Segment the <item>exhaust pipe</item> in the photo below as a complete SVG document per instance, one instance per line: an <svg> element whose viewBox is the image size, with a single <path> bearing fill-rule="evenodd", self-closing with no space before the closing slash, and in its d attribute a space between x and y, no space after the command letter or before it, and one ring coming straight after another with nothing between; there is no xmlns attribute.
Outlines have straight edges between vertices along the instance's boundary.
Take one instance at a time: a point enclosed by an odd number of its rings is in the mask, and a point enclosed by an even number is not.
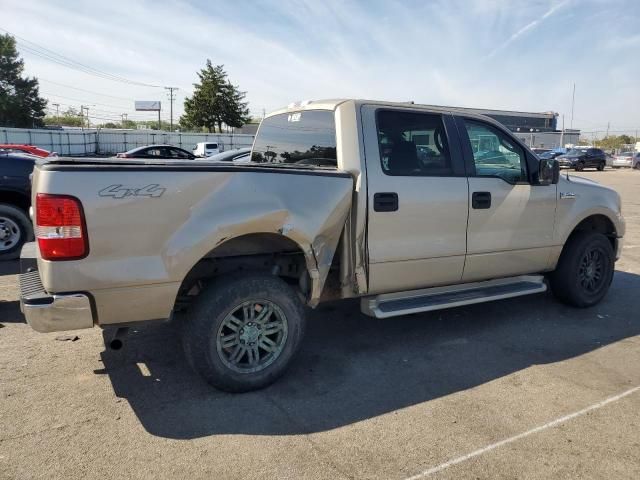
<svg viewBox="0 0 640 480"><path fill-rule="evenodd" d="M108 347L112 350L117 351L123 348L124 344L124 338L127 336L129 329L128 327L119 327L111 339L108 343Z"/></svg>

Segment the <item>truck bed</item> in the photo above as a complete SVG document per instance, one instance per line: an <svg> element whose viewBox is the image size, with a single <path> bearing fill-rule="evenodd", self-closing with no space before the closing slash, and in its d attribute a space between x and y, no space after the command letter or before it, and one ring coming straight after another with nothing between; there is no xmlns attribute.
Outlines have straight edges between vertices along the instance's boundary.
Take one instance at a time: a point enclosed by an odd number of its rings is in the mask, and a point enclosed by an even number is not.
<svg viewBox="0 0 640 480"><path fill-rule="evenodd" d="M56 157L42 164L42 170L51 171L116 171L120 170L127 171L169 171L212 172L216 171L237 172L255 172L286 173L300 175L313 175L351 178L351 174L334 168L317 166L289 164L273 164L249 163L235 164L231 162L215 162L203 160L172 160L164 159L152 160L129 158L120 158L112 157L106 158L84 157Z"/></svg>

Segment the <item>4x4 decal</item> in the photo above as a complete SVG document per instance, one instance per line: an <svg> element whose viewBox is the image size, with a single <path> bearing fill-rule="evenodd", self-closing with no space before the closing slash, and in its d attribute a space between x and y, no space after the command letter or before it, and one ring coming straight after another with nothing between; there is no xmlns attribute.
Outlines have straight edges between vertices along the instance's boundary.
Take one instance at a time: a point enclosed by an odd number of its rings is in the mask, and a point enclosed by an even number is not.
<svg viewBox="0 0 640 480"><path fill-rule="evenodd" d="M120 184L115 184L107 187L98 192L98 195L102 197L113 197L119 199L134 196L143 196L156 198L162 196L166 189L158 184L152 184L138 188L125 187Z"/></svg>

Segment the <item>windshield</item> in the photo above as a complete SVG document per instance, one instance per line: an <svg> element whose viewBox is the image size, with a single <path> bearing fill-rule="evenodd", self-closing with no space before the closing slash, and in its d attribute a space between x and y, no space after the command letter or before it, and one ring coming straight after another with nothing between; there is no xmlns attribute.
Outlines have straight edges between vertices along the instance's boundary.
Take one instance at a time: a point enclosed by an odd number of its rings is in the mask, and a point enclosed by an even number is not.
<svg viewBox="0 0 640 480"><path fill-rule="evenodd" d="M304 111L287 113L272 116L265 119L260 126L253 147L251 161L259 163L288 164L293 164L329 167L337 167L335 123L333 111L321 110Z"/></svg>

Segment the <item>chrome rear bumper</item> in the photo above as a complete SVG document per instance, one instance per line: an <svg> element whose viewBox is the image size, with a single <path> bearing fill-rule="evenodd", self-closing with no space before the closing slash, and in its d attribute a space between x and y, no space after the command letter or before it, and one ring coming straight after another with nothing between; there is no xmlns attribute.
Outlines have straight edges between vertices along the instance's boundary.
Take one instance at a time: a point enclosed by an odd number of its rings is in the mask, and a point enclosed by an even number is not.
<svg viewBox="0 0 640 480"><path fill-rule="evenodd" d="M48 294L42 285L37 268L35 243L29 243L24 246L21 254L20 295L21 310L25 317L28 324L35 330L42 333L88 328L93 327L94 323L90 296L84 293Z"/></svg>

